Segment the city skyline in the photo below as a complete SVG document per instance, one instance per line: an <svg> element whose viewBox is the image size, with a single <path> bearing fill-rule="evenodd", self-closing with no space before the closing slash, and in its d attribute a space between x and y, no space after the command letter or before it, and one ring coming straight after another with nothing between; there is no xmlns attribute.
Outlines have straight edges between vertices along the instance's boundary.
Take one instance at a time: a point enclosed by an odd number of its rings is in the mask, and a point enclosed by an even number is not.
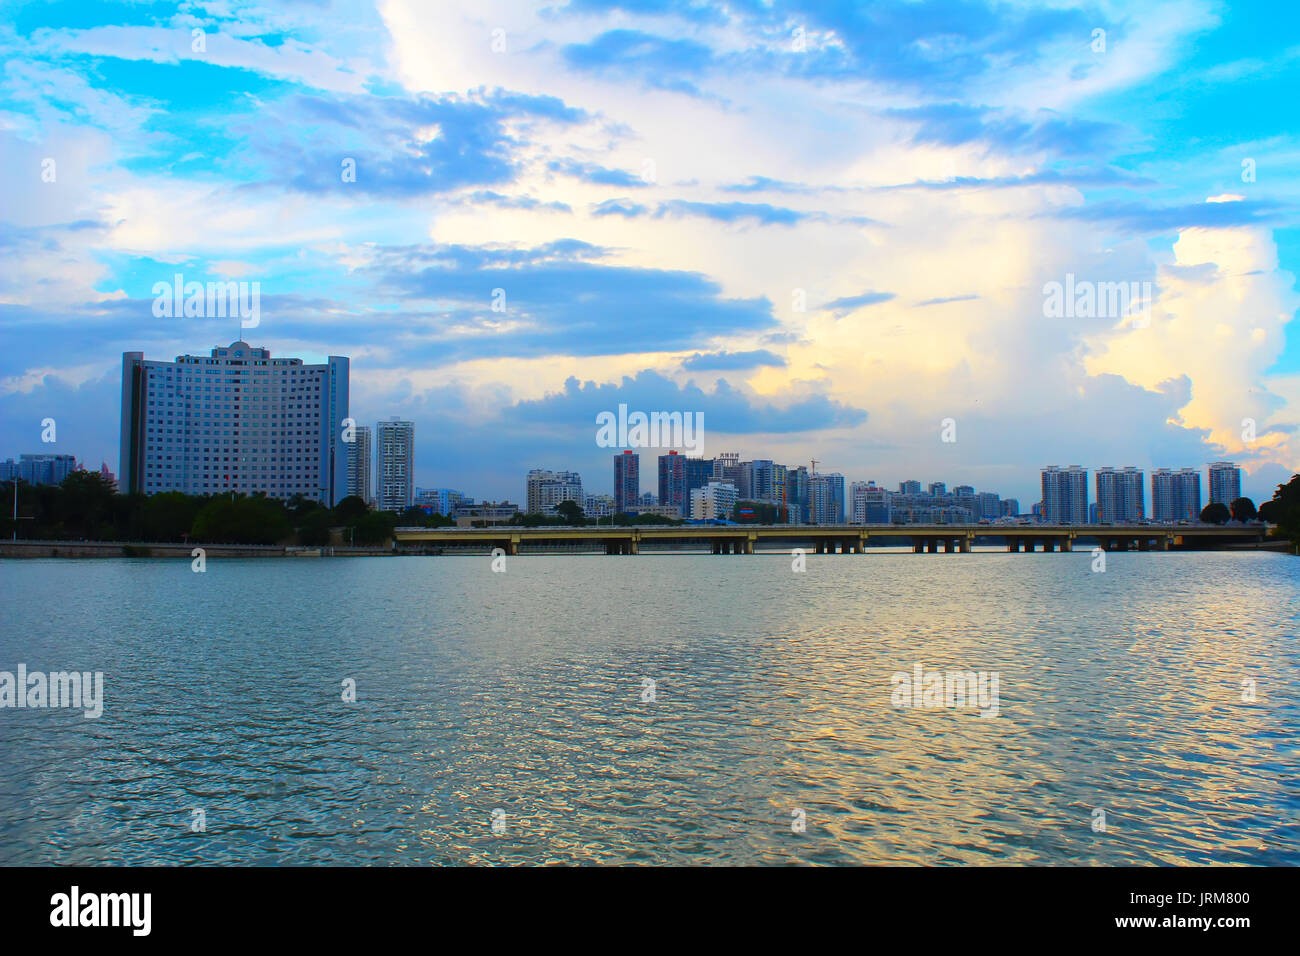
<svg viewBox="0 0 1300 956"><path fill-rule="evenodd" d="M868 23L847 7L576 4L439 4L436 12L402 0L376 8L358 1L340 21L301 10L241 9L236 22L218 10L56 5L16 17L0 38L14 66L2 90L8 270L0 301L11 348L0 351L0 446L33 452L43 418L59 421L59 445L92 462L112 462L119 353L174 356L235 339L321 364L332 354L353 356L352 413L360 423L395 415L419 426L414 482L476 489L482 497L517 497L517 475L566 446L566 467L596 474L602 450L588 441L596 415L619 407L700 412L708 448L748 448L782 462L827 458L826 469L892 484L910 477L883 461L1032 500L1042 461L1128 463L1148 471L1230 458L1244 467L1243 492L1258 500L1300 468L1300 336L1286 334L1298 303L1300 172L1292 134L1266 104L1294 100L1300 70L1286 43L1300 14L1284 8L1263 36L1242 13L1204 0L1169 0L1111 12L1066 4L1036 16L970 4L945 12L942 29L913 7ZM937 45L970 55L926 57ZM1156 92L1179 88L1177 108Z"/></svg>

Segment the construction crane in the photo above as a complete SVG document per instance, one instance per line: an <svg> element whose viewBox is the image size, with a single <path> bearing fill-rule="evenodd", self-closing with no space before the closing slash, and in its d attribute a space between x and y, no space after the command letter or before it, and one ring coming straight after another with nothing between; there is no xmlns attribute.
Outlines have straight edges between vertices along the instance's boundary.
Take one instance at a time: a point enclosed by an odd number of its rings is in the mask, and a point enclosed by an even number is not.
<svg viewBox="0 0 1300 956"><path fill-rule="evenodd" d="M814 475L816 474L816 466L817 462L814 458L811 461L811 474Z"/></svg>

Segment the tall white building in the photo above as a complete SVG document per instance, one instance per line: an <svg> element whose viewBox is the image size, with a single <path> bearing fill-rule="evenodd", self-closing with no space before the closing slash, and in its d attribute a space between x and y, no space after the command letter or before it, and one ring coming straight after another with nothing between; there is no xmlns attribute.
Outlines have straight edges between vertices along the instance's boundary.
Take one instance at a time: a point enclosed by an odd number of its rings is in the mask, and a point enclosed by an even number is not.
<svg viewBox="0 0 1300 956"><path fill-rule="evenodd" d="M1229 506L1234 501L1241 497L1241 471L1233 462L1221 461L1212 463L1208 467L1209 487L1209 500L1211 504L1217 502Z"/></svg>
<svg viewBox="0 0 1300 956"><path fill-rule="evenodd" d="M414 455L414 427L413 422L394 419L377 423L375 434L376 466L376 506L379 510L400 512L412 506L414 501L413 471Z"/></svg>
<svg viewBox="0 0 1300 956"><path fill-rule="evenodd" d="M346 495L347 449L341 439L344 419L348 417L349 358L331 355L325 364L307 365L299 358L273 358L269 351L238 340L227 347L213 348L209 356L182 355L171 361L146 360L142 352L123 352L119 484L124 493L152 494L169 491L206 495L236 492L285 499L301 494L331 506Z"/></svg>
<svg viewBox="0 0 1300 956"><path fill-rule="evenodd" d="M348 446L347 496L356 496L371 505L374 500L372 478L372 460L373 450L371 429L367 426L355 426L353 433L353 440Z"/></svg>
<svg viewBox="0 0 1300 956"><path fill-rule="evenodd" d="M731 519L738 497L738 490L735 485L729 482L711 481L703 487L691 490L691 518L697 520Z"/></svg>

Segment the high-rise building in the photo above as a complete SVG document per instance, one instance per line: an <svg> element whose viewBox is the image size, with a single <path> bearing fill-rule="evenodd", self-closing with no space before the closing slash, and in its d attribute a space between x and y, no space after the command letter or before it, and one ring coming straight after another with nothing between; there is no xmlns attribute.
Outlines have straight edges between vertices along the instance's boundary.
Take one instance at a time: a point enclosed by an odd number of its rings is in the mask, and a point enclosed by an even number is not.
<svg viewBox="0 0 1300 956"><path fill-rule="evenodd" d="M1151 478L1152 518L1158 521L1199 521L1201 506L1200 472L1188 467L1175 472L1167 468L1153 470Z"/></svg>
<svg viewBox="0 0 1300 956"><path fill-rule="evenodd" d="M678 507L680 512L684 514L689 508L689 495L686 471L686 458L675 451L671 451L667 454L658 457L658 500L661 505Z"/></svg>
<svg viewBox="0 0 1300 956"><path fill-rule="evenodd" d="M1001 507L1002 503L998 494L989 492L981 492L976 495L976 513L971 516L976 520L992 520L1002 516Z"/></svg>
<svg viewBox="0 0 1300 956"><path fill-rule="evenodd" d="M526 509L529 514L553 514L555 506L566 500L573 501L582 506L586 503L581 476L577 472L561 471L557 472L543 469L533 469L528 473L526 492Z"/></svg>
<svg viewBox="0 0 1300 956"><path fill-rule="evenodd" d="M1096 501L1096 521L1103 523L1131 523L1145 519L1144 473L1133 466L1126 466L1118 471L1111 466L1099 468L1095 475Z"/></svg>
<svg viewBox="0 0 1300 956"><path fill-rule="evenodd" d="M738 498L738 490L733 483L711 480L704 487L692 490L690 515L693 520L730 520Z"/></svg>
<svg viewBox="0 0 1300 956"><path fill-rule="evenodd" d="M58 485L78 467L75 456L58 454L22 454L16 463L12 458L0 464L0 481L11 481L16 479L31 485ZM110 480L112 476L105 465L100 473Z"/></svg>
<svg viewBox="0 0 1300 956"><path fill-rule="evenodd" d="M1209 485L1209 503L1221 503L1228 506L1241 497L1241 471L1233 462L1221 461L1210 463L1208 471Z"/></svg>
<svg viewBox="0 0 1300 956"><path fill-rule="evenodd" d="M1019 499L1010 498L1001 500L1001 517L1018 517L1020 510Z"/></svg>
<svg viewBox="0 0 1300 956"><path fill-rule="evenodd" d="M414 502L414 423L395 418L377 423L375 433L376 465L375 473L376 489L375 494L376 506L379 510L401 512L412 506Z"/></svg>
<svg viewBox="0 0 1300 956"><path fill-rule="evenodd" d="M630 513L636 509L639 503L640 495L639 470L639 454L628 450L614 456L614 493L616 513Z"/></svg>
<svg viewBox="0 0 1300 956"><path fill-rule="evenodd" d="M851 483L850 498L852 524L888 524L891 519L889 493L885 488L876 485L874 481Z"/></svg>
<svg viewBox="0 0 1300 956"><path fill-rule="evenodd" d="M786 469L786 501L789 513L789 523L794 524L809 523L810 517L811 487L809 469L803 465Z"/></svg>
<svg viewBox="0 0 1300 956"><path fill-rule="evenodd" d="M1042 519L1048 524L1086 524L1088 519L1087 470L1077 465L1071 465L1064 469L1057 466L1047 466L1042 469L1041 478L1042 496Z"/></svg>
<svg viewBox="0 0 1300 956"><path fill-rule="evenodd" d="M899 494L916 495L921 493L922 487L920 482L916 480L907 480L899 483Z"/></svg>
<svg viewBox="0 0 1300 956"><path fill-rule="evenodd" d="M714 459L713 480L729 482L737 487L738 493L740 489L742 467L738 453L726 452L719 455Z"/></svg>
<svg viewBox="0 0 1300 956"><path fill-rule="evenodd" d="M689 513L689 492L695 488L704 487L712 479L714 467L714 460L703 458L687 458L685 462L685 476L686 488L685 493L686 509L685 513Z"/></svg>
<svg viewBox="0 0 1300 956"><path fill-rule="evenodd" d="M307 365L299 358L273 358L269 350L238 341L212 350L210 356L180 355L172 362L146 360L142 352L123 352L119 482L124 493L153 494L169 490L198 495L237 492L286 499L301 494L332 506L347 493L347 451L341 439L348 408L349 358L330 355L325 364Z"/></svg>
<svg viewBox="0 0 1300 956"><path fill-rule="evenodd" d="M845 479L840 473L818 474L810 476L810 523L819 525L842 524L845 519Z"/></svg>
<svg viewBox="0 0 1300 956"><path fill-rule="evenodd" d="M938 496L943 496L947 493L946 488L946 484L943 482L931 482L927 487L928 494L933 497Z"/></svg>
<svg viewBox="0 0 1300 956"><path fill-rule="evenodd" d="M373 450L371 429L367 426L355 426L353 433L353 440L350 444L344 443L347 447L347 496L357 496L369 504L374 502L372 479L372 460Z"/></svg>

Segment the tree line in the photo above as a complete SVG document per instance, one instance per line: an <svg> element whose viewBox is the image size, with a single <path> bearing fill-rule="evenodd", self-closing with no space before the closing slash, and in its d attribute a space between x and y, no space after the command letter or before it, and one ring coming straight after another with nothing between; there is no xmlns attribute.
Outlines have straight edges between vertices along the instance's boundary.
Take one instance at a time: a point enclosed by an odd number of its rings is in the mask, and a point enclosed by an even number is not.
<svg viewBox="0 0 1300 956"><path fill-rule="evenodd" d="M359 496L344 497L333 509L300 494L287 502L257 494L188 495L180 492L122 495L96 471L74 471L59 486L18 483L17 536L24 539L53 540L131 541L159 543L276 544L328 545L334 529L341 529L344 544L377 545L391 538L396 525L434 526L453 523L451 519L415 508L399 513L372 510ZM0 521L4 537L14 536L14 482L4 484Z"/></svg>

